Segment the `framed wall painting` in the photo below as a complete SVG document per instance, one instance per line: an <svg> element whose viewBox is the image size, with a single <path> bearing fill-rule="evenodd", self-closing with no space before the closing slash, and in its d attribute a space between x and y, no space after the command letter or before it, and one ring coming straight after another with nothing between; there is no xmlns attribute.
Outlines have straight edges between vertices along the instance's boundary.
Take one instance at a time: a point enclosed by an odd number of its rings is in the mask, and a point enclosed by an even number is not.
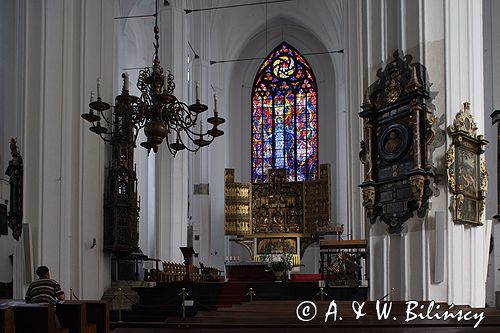
<svg viewBox="0 0 500 333"><path fill-rule="evenodd" d="M466 223L476 225L482 225L482 216L484 209L487 187L487 174L484 156L484 148L488 141L484 139L482 135L477 134L477 127L470 112L470 104L465 102L462 110L456 116L453 125L449 126L449 131L452 141L447 153L447 159L448 181L451 194L451 209L454 222L461 223Z"/></svg>

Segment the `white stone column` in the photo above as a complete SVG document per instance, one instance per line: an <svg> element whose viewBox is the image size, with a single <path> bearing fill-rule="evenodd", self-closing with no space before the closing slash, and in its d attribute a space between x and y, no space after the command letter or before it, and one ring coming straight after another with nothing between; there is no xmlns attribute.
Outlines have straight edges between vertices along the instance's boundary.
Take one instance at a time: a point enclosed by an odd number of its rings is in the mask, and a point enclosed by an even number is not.
<svg viewBox="0 0 500 333"><path fill-rule="evenodd" d="M137 15L155 14L155 1L136 1L132 7L128 1L115 1L117 11L115 15L123 18L114 20L115 34L115 52L116 58L114 76L118 83L115 88L115 93L120 95L122 87L122 80L121 75L126 72L129 76L129 94L139 97L141 93L137 87L137 81L140 71L146 67L151 67L154 53L154 48L152 44L154 40L154 16L144 17L133 17ZM150 257L156 257L156 227L155 223L156 207L156 169L156 154L150 153L140 145L146 138L142 129L136 140L137 147L134 151L134 160L138 182L138 194L140 201L139 224L139 247L144 254Z"/></svg>
<svg viewBox="0 0 500 333"><path fill-rule="evenodd" d="M198 261L207 266L211 266L211 250L210 246L211 242L210 197L213 189L210 186L210 181L207 176L208 151L209 147L203 147L197 153L190 156L191 174L189 175L191 187L189 189L191 196L193 232L193 242L195 249L199 254ZM198 84L200 102L210 107L205 113L199 115L197 127L197 132L200 132L200 124L203 123L203 129L205 132L209 125L206 120L212 104L212 100L210 97L211 87L207 71L209 64L205 59L206 55L205 49L198 50L200 58L193 59L192 70L191 91L193 92L190 101L195 101L196 84ZM196 26L192 24L190 25L189 38L195 46L199 46L200 42L203 38L204 25L198 22ZM209 184L209 192L202 194L194 194L194 187L201 184ZM194 21L191 13L188 17L190 23Z"/></svg>
<svg viewBox="0 0 500 333"><path fill-rule="evenodd" d="M455 1L446 0L445 5L445 29L446 45L445 49L446 69L446 107L447 123L451 124L456 114L464 101L471 101L471 111L478 127L478 134L484 133L483 59L482 8L482 2L465 0ZM457 304L469 304L480 307L485 304L485 280L486 274L483 260L477 260L488 254L485 247L489 242L489 235L486 235L484 230L487 226L475 227L453 224L448 213L448 227L447 232L448 244L447 248L449 259L447 263L448 267L448 301ZM483 214L483 223L485 219Z"/></svg>
<svg viewBox="0 0 500 333"><path fill-rule="evenodd" d="M490 218L498 214L498 177L497 173L498 159L498 124L490 125L490 120L489 115L496 110L500 110L500 42L500 23L496 18L500 13L500 2L492 0L483 0L484 42L484 66L485 84L484 97L485 107L484 111L485 117L485 138L490 142L486 149L486 156L489 184L486 211L486 218ZM500 266L500 246L495 245L494 250L489 257L490 258L487 286L487 305L494 306L496 302L496 292L500 292L500 272L498 269ZM492 233L496 244L498 244L500 237L500 222L493 220Z"/></svg>
<svg viewBox="0 0 500 333"><path fill-rule="evenodd" d="M188 191L187 187L188 165L188 151L180 152L173 159L165 143L160 146L156 160L156 178L157 182L156 191L157 205L156 209L157 237L157 258L164 260L178 262L182 262L182 254L179 247L187 245L187 227L188 223L187 208ZM174 94L181 100L186 101L186 56L185 47L186 43L185 34L185 19L182 5L182 1L170 1L170 6L160 6L160 58L162 66L165 70L169 69L175 77L176 88Z"/></svg>
<svg viewBox="0 0 500 333"><path fill-rule="evenodd" d="M23 3L12 0L4 1L0 15L0 38L4 46L0 51L0 77L6 78L0 82L0 204L6 204L9 210L10 188L8 181L9 177L4 174L11 158L9 140L13 138L17 138L18 147L22 147L23 143L22 130L22 114L16 111L21 107L24 97L24 91L18 88L24 84L17 74L22 70L21 56L24 48L23 30L25 17L18 14L22 11ZM0 264L2 268L0 275L0 282L16 281L14 277L23 276L16 262L12 265L9 257L12 253L16 258L21 256L21 241L14 241L10 227L7 235L0 235ZM14 295L23 293L20 283L14 283Z"/></svg>
<svg viewBox="0 0 500 333"><path fill-rule="evenodd" d="M345 221L341 220L335 222L339 224L349 225L345 233L349 232L351 235L350 239L366 239L365 226L362 222L363 211L361 193L359 185L364 176L359 163L359 146L362 130L362 123L358 115L360 108L360 103L363 97L363 50L362 27L361 20L363 19L361 2L357 1L344 0L344 34L343 38L344 42L344 54L342 58L344 60L346 71L346 87L345 91L346 99L346 117L348 132L350 149L346 149L348 165L347 171L348 177L347 203L348 207L347 218ZM335 183L333 187L338 186Z"/></svg>
<svg viewBox="0 0 500 333"><path fill-rule="evenodd" d="M104 177L104 155L103 144L90 131L79 115L88 110L89 89L95 89L95 79L100 76L106 84L102 90L103 98L110 100L112 81L112 48L112 2L102 0L62 1L21 1L18 5L19 30L25 32L20 38L18 49L23 66L17 69L17 74L24 83L17 91L25 96L19 108L19 116L23 123L22 129L16 134L23 139L21 149L24 159L24 221L31 225L34 261L31 272L39 265L49 265L52 278L58 279L69 296L69 288L73 288L79 297L99 298L110 283L109 272L109 261L102 251L102 197ZM22 284L24 272L21 253L16 250L14 280L16 284ZM16 285L14 298L24 297L23 286ZM89 248L93 238L97 240L97 247Z"/></svg>
<svg viewBox="0 0 500 333"><path fill-rule="evenodd" d="M194 235L199 235L199 241L194 240L194 244L199 252L199 261L211 267L223 268L226 251L224 232L224 175L224 169L226 165L226 155L224 150L219 150L220 146L227 140L228 132L227 122L219 127L225 132L224 136L216 138L210 146L202 148L191 159L192 167L191 184L208 184L209 190L208 194L193 195L192 200ZM212 33L213 16L205 13L192 13L187 16L189 24L189 40L199 58L193 59L192 68L191 90L193 91L196 80L200 83L200 90L201 102L210 108L198 118L203 122L204 132L212 126L205 120L213 116L214 100L214 94L217 94L219 116L227 119L227 95L223 89L224 83L221 78L220 67L211 65L209 61L213 59L214 55L219 53L217 47L219 40ZM204 7L204 3L200 2L196 7Z"/></svg>

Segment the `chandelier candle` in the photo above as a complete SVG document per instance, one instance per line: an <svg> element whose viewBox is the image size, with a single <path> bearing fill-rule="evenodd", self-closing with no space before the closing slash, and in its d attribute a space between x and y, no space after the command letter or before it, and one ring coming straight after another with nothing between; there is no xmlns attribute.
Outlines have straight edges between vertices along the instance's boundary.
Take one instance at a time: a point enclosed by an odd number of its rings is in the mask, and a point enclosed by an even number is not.
<svg viewBox="0 0 500 333"><path fill-rule="evenodd" d="M99 77L97 80L97 97L99 100L100 96L100 92L101 80Z"/></svg>
<svg viewBox="0 0 500 333"><path fill-rule="evenodd" d="M126 73L123 73L124 77L124 91L129 91L129 77L128 73L124 72Z"/></svg>

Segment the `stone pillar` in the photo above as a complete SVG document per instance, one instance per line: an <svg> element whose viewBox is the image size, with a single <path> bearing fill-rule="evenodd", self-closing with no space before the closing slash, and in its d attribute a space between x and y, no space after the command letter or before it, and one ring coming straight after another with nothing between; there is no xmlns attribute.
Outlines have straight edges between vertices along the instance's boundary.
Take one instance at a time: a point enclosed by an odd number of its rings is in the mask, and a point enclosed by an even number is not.
<svg viewBox="0 0 500 333"><path fill-rule="evenodd" d="M431 106L442 131L450 124L464 101L470 101L472 111L479 128L479 133L484 133L482 41L482 2L465 0L455 1L427 1L374 0L362 2L363 40L364 88L376 80L375 74L396 48L412 55L414 60L423 63L428 69L432 97ZM433 143L434 153L433 159L438 177L427 218L422 219L415 217L408 220L404 231L400 237L389 236L384 229L377 225L367 225L370 246L372 287L370 297L376 299L388 293L391 288L395 288L395 299L430 299L458 304L467 304L480 307L484 306L485 278L486 269L484 260L478 260L484 257L488 240L487 226L477 227L466 226L453 223L448 205L448 192L445 167L442 163L447 147L445 134L436 127L436 136ZM435 227L434 214L437 210L445 212L445 244L435 244ZM435 257L438 252L437 246L444 246L444 282L434 283L433 278Z"/></svg>
<svg viewBox="0 0 500 333"><path fill-rule="evenodd" d="M120 81L122 73L128 72L130 84L130 95L140 96L140 92L136 85L140 71L145 67L152 66L152 57L154 50L152 43L154 39L153 29L154 25L154 17L145 17L137 18L133 15L155 13L155 1L137 1L132 8L129 2L117 1L118 16L122 17L133 16L125 19L114 20L116 44L116 71L113 76ZM155 230L156 202L156 161L156 154L150 153L139 144L147 140L142 129L136 140L137 147L134 152L134 161L136 165L138 184L138 194L140 198L139 227L139 247L147 257L156 257L156 234ZM116 94L121 93L121 86L117 84Z"/></svg>
<svg viewBox="0 0 500 333"><path fill-rule="evenodd" d="M491 126L488 121L488 115L497 110L500 110L500 45L498 42L500 39L500 22L494 18L500 16L500 2L492 0L485 0L483 3L483 12L484 28L483 32L484 40L484 71L485 79L484 100L485 106L484 110L485 116L485 138L490 142L486 148L486 159L489 178L489 184L486 211L485 214L487 218L500 214L500 205L498 205L498 182L499 168L498 141L500 137L499 122ZM500 272L498 269L500 265L500 224L498 220L493 220L492 233L496 244L490 256L487 286L486 300L488 305L493 306L496 302L500 302Z"/></svg>
<svg viewBox="0 0 500 333"><path fill-rule="evenodd" d="M187 212L187 194L188 160L189 152L184 151L177 154L175 158L171 156L165 142L160 146L156 160L156 221L157 225L156 241L157 245L156 254L157 258L168 261L182 262L182 254L179 247L187 245L187 227L188 223ZM176 87L174 93L179 100L186 101L186 58L185 15L183 11L182 1L170 1L170 6L160 6L160 59L164 70L170 70L175 77Z"/></svg>
<svg viewBox="0 0 500 333"><path fill-rule="evenodd" d="M203 263L207 266L223 268L225 254L223 216L224 206L223 173L226 166L224 150L218 150L227 138L228 132L227 122L220 127L225 132L224 136L216 138L210 146L200 149L191 159L191 185L208 184L208 193L192 195L192 219L195 239L193 243L196 250L199 254L198 261ZM192 13L187 15L189 27L189 40L199 58L194 58L193 52L189 50L192 61L192 77L190 83L193 93L196 81L200 81L200 95L203 104L205 104L210 108L198 118L203 122L204 131L209 128L206 119L213 116L214 100L214 94L217 94L219 115L227 120L227 96L222 88L223 84L220 73L221 68L210 64L213 59L218 41L211 30L214 17L203 13ZM204 7L203 2L199 2L198 7ZM200 241L195 240L197 234Z"/></svg>
<svg viewBox="0 0 500 333"><path fill-rule="evenodd" d="M363 214L362 198L359 184L364 172L359 161L360 142L363 132L363 125L359 120L358 112L363 98L363 76L364 72L362 59L363 53L363 39L362 22L363 16L360 15L362 8L362 3L357 1L344 0L345 16L343 29L345 44L344 57L337 56L336 58L343 59L345 64L343 67L347 69L345 74L346 80L345 88L346 102L345 100L349 146L352 148L345 151L348 153L348 179L347 202L348 208L346 220L339 220L334 222L337 224L344 224L346 228L345 234L351 233L351 239L365 239L365 224L361 223ZM338 186L334 183L333 188Z"/></svg>
<svg viewBox="0 0 500 333"><path fill-rule="evenodd" d="M24 221L30 225L32 242L33 266L27 269L33 273L37 265L46 265L50 267L52 277L59 280L66 293L72 288L78 296L88 298L99 298L110 283L109 278L109 261L99 248L102 244L102 189L105 159L102 142L90 133L79 115L87 110L90 89L95 90L96 77L101 77L105 83L102 90L103 98L109 100L111 96L112 78L112 50L107 46L112 45L112 3L104 0L62 1L19 1L16 5L17 31L21 32L15 50L22 65L15 68L16 75L23 84L15 87L16 94L23 97L13 112L17 112L20 123L16 134L25 163L24 194ZM23 251L16 249L14 259L15 298L23 298L25 289L24 278ZM97 242L97 247L91 248L93 237Z"/></svg>
<svg viewBox="0 0 500 333"><path fill-rule="evenodd" d="M17 138L18 146L22 148L22 122L21 113L17 111L23 99L24 93L18 89L24 84L17 74L22 68L22 62L19 57L24 46L23 41L20 37L23 33L22 19L18 14L21 10L22 4L14 0L8 0L3 3L2 10L0 14L0 39L4 45L0 52L0 76L4 78L0 84L0 203L9 206L10 194L9 177L4 174L11 158L9 145L10 138ZM9 256L13 254L17 257L21 255L21 242L16 242L12 236L12 232L9 227L7 235L0 235L0 266L3 270L0 274L0 282L7 282L14 281L13 275L20 276L14 272L18 271L17 264L11 265ZM18 283L13 287L19 289L14 294L22 294L22 286Z"/></svg>

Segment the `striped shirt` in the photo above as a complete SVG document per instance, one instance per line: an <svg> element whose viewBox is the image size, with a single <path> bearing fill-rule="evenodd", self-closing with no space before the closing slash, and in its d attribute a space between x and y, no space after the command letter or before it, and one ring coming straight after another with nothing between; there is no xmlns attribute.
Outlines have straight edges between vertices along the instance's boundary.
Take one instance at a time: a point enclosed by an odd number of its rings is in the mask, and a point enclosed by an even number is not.
<svg viewBox="0 0 500 333"><path fill-rule="evenodd" d="M31 283L28 288L25 299L26 303L45 303L56 304L57 300L57 296L64 294L59 284L55 280L51 279L45 279L41 278Z"/></svg>

